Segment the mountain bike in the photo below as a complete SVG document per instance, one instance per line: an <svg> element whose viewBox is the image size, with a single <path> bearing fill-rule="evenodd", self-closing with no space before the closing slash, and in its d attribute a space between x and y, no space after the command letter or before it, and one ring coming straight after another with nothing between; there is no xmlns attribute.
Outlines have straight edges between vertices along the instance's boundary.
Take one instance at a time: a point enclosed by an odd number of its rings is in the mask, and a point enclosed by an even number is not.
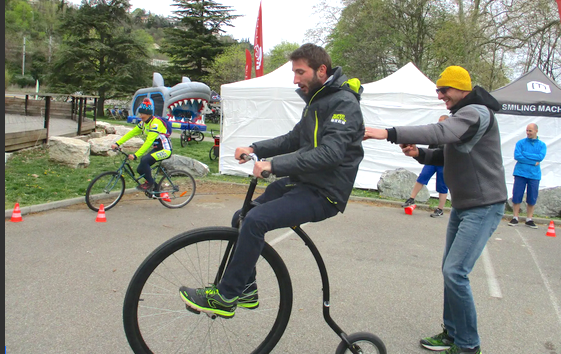
<svg viewBox="0 0 561 354"><path fill-rule="evenodd" d="M204 140L204 132L200 131L199 127L189 122L188 127L182 131L180 138L180 142L182 147L185 147L189 142L194 141L198 143Z"/></svg>
<svg viewBox="0 0 561 354"><path fill-rule="evenodd" d="M218 159L219 155L220 141L220 135L216 134L214 134L214 132L211 128L211 135L214 140L214 144L209 151L209 156L210 160L214 160Z"/></svg>
<svg viewBox="0 0 561 354"><path fill-rule="evenodd" d="M103 204L106 211L115 206L121 199L125 191L125 182L124 175L129 175L138 186L144 175L136 176L128 158L128 154L117 148L116 151L120 154L122 159L117 170L104 172L99 175L92 180L87 188L85 197L86 203L91 210L98 211L101 204ZM182 170L168 170L162 165L162 161L158 161L151 168L154 180L158 181L155 185L154 190L145 191L145 195L149 198L159 200L161 204L169 208L180 208L186 205L193 199L196 189L196 184L193 176L186 171Z"/></svg>
<svg viewBox="0 0 561 354"><path fill-rule="evenodd" d="M123 322L127 340L136 354L157 353L268 353L273 350L285 331L291 314L293 299L292 285L288 271L282 257L266 242L256 265L259 304L256 309L237 308L235 316L227 319L194 311L186 306L179 296L179 286L202 287L219 283L232 255L238 235L238 228L216 226L194 229L175 236L154 250L141 264L131 279L125 296L123 308ZM366 332L360 332L347 335L329 315L330 301L329 281L325 264L316 246L299 225L291 228L303 240L315 259L320 271L323 289L323 316L328 325L342 339L336 350L336 354L349 353L368 353L387 354L385 345L376 335ZM247 213L253 206L252 199L258 180L255 176L250 182L240 215L239 226Z"/></svg>

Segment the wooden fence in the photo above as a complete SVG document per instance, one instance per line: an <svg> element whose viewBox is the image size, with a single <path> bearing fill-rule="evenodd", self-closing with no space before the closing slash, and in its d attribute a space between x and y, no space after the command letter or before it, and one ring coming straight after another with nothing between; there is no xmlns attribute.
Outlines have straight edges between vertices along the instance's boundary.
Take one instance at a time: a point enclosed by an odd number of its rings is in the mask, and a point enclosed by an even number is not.
<svg viewBox="0 0 561 354"><path fill-rule="evenodd" d="M74 136L87 134L95 130L97 113L96 110L97 96L92 96L49 94L42 94L36 95L43 99L37 100L29 99L36 94L26 94L25 98L17 97L5 97L5 114L34 117L43 117L43 127L41 128L35 126L30 129L19 130L15 132L5 132L5 151L12 151L43 144L48 142L50 125L50 118L67 119L76 122L75 132L71 130L60 135L63 136ZM66 102L52 101L52 97L63 96L72 98L70 102ZM94 119L86 118L86 111L93 110ZM89 102L88 99L94 99Z"/></svg>

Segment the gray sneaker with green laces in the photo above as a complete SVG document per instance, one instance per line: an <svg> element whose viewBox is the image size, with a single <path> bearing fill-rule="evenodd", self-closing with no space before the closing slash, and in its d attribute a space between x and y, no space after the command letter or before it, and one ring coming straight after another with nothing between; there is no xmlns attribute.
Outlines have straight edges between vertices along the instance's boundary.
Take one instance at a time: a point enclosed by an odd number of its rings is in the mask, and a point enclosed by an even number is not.
<svg viewBox="0 0 561 354"><path fill-rule="evenodd" d="M447 330L443 325L443 332L434 336L424 338L420 340L420 344L425 348L434 351L441 351L449 349L453 344L454 341L452 337L449 336Z"/></svg>

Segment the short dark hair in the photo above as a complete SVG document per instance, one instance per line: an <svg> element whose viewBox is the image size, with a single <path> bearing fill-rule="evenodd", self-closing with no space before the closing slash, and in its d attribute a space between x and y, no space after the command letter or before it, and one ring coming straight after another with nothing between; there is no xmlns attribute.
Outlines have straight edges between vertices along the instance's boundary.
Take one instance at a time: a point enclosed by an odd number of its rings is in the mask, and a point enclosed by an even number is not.
<svg viewBox="0 0 561 354"><path fill-rule="evenodd" d="M306 60L308 65L316 72L322 64L326 66L327 70L327 75L331 75L332 72L331 59L328 53L321 47L311 43L306 43L294 51L290 56L291 61L302 59Z"/></svg>

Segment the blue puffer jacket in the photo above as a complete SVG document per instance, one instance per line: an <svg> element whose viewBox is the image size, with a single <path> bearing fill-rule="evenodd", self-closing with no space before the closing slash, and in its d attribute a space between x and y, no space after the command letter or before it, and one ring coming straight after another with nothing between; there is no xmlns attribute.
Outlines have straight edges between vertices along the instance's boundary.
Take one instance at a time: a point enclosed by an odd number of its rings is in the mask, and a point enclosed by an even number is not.
<svg viewBox="0 0 561 354"><path fill-rule="evenodd" d="M541 180L541 169L540 164L536 165L537 162L541 162L545 158L547 149L545 144L537 138L536 139L524 138L517 142L514 153L514 157L517 162L514 169L513 175L532 179Z"/></svg>

